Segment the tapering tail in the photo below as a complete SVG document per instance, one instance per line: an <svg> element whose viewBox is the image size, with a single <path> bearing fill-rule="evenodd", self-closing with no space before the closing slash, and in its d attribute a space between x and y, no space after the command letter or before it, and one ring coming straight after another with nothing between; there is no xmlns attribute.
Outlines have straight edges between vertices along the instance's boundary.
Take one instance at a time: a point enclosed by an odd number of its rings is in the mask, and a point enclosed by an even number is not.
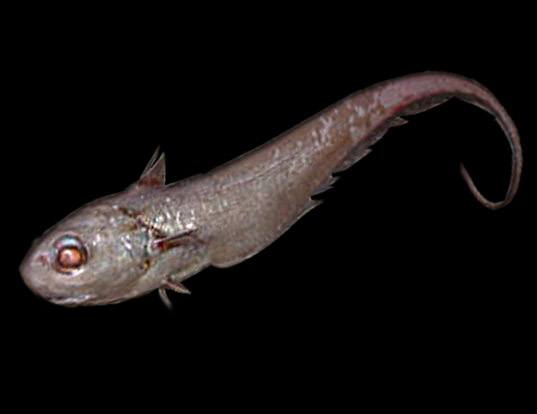
<svg viewBox="0 0 537 414"><path fill-rule="evenodd" d="M371 93L377 94L377 98L393 119L398 117L422 112L443 102L452 97L458 98L481 108L492 114L502 128L509 142L512 154L510 183L504 200L496 202L490 201L479 191L464 165L460 166L461 173L472 194L481 204L490 209L499 209L509 204L513 199L518 189L522 170L523 158L519 135L516 126L504 108L490 91L476 81L454 74L438 72L427 72L419 74L412 75L389 81L372 87Z"/></svg>

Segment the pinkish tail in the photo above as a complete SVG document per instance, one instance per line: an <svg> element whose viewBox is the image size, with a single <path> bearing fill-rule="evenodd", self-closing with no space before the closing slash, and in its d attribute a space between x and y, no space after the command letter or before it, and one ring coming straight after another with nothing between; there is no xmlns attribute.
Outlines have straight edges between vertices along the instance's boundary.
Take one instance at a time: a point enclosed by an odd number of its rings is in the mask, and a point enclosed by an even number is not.
<svg viewBox="0 0 537 414"><path fill-rule="evenodd" d="M472 194L482 205L493 210L501 208L509 204L513 199L519 187L523 161L522 152L519 135L514 123L503 107L490 91L477 82L461 76L447 73L426 72L422 74L407 76L383 85L379 85L379 98L383 101L385 107L392 109L391 114L395 116L412 114L424 111L452 97L456 97L481 108L492 114L502 128L509 142L512 154L510 183L504 200L496 202L490 201L479 191L464 165L460 166L461 173Z"/></svg>

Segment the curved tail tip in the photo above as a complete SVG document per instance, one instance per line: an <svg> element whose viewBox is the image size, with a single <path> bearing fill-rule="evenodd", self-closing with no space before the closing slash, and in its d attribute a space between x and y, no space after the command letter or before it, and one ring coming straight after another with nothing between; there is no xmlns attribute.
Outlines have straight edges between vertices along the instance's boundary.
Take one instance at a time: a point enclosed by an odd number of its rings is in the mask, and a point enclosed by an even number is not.
<svg viewBox="0 0 537 414"><path fill-rule="evenodd" d="M513 188L511 183L508 190L504 200L497 202L493 202L484 197L481 193L477 188L473 180L467 170L465 166L461 162L460 167L460 171L462 176L470 191L477 200L485 207L492 210L497 210L502 208L508 205L512 200L516 191Z"/></svg>

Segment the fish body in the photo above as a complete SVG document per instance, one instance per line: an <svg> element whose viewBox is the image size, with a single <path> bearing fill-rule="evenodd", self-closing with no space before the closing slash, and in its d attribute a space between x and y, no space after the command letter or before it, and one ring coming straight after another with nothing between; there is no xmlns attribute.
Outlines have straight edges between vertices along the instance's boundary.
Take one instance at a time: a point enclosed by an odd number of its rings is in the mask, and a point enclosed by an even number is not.
<svg viewBox="0 0 537 414"><path fill-rule="evenodd" d="M516 127L502 106L490 92L475 81L454 74L426 72L383 82L349 96L267 143L212 171L169 185L165 184L165 157L156 153L139 180L123 192L88 204L59 223L34 244L21 266L22 278L34 292L54 303L69 306L118 303L159 289L166 302L165 289L188 293L181 282L209 266L229 267L252 257L276 240L298 220L318 204L312 197L331 187L336 180L334 174L345 170L369 153L370 149L390 128L406 123L403 117L424 111L456 96L493 114L508 138L512 151L512 174L505 200L493 203L479 193L463 166L461 171L472 193L486 207L494 209L507 205L517 192L522 166L522 152Z"/></svg>

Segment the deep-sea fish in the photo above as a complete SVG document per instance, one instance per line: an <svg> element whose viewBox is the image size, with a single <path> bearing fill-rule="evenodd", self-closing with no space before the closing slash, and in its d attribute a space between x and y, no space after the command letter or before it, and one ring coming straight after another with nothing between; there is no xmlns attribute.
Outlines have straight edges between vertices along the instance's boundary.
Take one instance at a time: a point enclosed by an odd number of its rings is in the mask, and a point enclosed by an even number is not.
<svg viewBox="0 0 537 414"><path fill-rule="evenodd" d="M424 111L455 97L477 106L491 113L503 129L512 150L512 166L510 183L504 200L497 202L488 201L477 189L463 165L460 170L473 195L487 208L497 209L510 203L518 188L522 166L522 152L516 127L498 100L485 88L475 81L449 73L425 72L382 82L349 96L265 144L209 172L172 184L165 185L165 157L156 153L138 181L123 192L94 201L71 214L36 241L19 268L24 281L33 292L53 303L68 306L113 304L158 290L167 304L166 290L188 293L182 281L210 266L227 268L254 256L273 242L320 202L311 196L329 189L338 178L333 175L348 168L368 154L372 147L390 128L406 123L403 117Z"/></svg>

